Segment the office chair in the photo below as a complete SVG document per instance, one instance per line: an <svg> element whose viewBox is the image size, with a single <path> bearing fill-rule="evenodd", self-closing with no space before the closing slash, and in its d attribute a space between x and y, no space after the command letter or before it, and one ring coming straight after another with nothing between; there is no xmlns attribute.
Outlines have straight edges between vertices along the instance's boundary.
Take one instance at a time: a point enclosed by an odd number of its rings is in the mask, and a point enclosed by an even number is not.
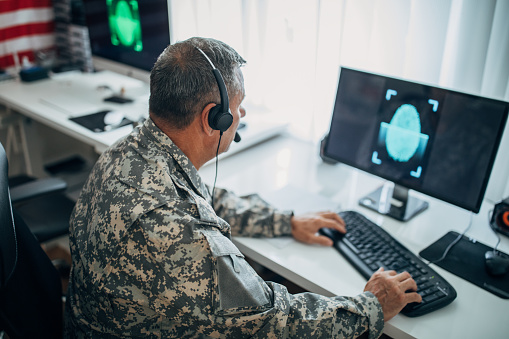
<svg viewBox="0 0 509 339"><path fill-rule="evenodd" d="M25 176L19 176L9 179L9 184L12 204L17 212L40 242L51 240L68 233L69 229L69 221L75 202L61 193L68 187L64 180L56 178L51 178L37 179Z"/></svg>
<svg viewBox="0 0 509 339"><path fill-rule="evenodd" d="M8 164L4 148L0 143L0 334L3 330L11 339L20 338L62 338L63 307L62 302L62 287L59 273L41 247L38 241L20 216L13 210L10 197L8 182Z"/></svg>

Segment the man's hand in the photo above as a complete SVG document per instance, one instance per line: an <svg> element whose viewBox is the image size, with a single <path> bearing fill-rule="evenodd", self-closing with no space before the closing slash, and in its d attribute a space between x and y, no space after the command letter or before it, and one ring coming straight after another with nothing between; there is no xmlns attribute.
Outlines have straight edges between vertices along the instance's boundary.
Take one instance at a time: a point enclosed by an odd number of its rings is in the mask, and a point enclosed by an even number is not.
<svg viewBox="0 0 509 339"><path fill-rule="evenodd" d="M364 290L373 293L378 299L382 307L384 315L384 320L388 321L396 315L409 303L422 301L422 297L415 292L417 289L417 285L408 272L405 272L398 274L394 271L385 271L381 268L375 272L367 283ZM405 293L408 291L415 291L413 292Z"/></svg>
<svg viewBox="0 0 509 339"><path fill-rule="evenodd" d="M331 212L318 212L297 216L293 216L291 220L292 234L295 239L304 243L313 244L319 244L325 246L332 246L333 242L330 238L320 235L317 233L320 228L326 227L335 229L342 233L346 233L345 223L341 217L337 213Z"/></svg>

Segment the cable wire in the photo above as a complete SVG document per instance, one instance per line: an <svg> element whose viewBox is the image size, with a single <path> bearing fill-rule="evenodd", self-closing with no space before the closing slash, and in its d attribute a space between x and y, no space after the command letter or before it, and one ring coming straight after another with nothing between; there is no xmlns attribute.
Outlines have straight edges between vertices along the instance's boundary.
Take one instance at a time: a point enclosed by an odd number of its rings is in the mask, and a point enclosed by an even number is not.
<svg viewBox="0 0 509 339"><path fill-rule="evenodd" d="M428 262L428 266L431 264L435 264L445 259L448 254L453 247L457 244L470 228L471 228L473 219L473 212L470 212L470 220L468 225L463 232L456 237L447 247L444 251L443 255L439 259Z"/></svg>
<svg viewBox="0 0 509 339"><path fill-rule="evenodd" d="M216 151L215 171L215 175L213 187L212 192L212 198L211 205L214 210L214 195L217 178L218 170L218 156L220 145L221 140L223 133L221 130L220 132L218 144Z"/></svg>
<svg viewBox="0 0 509 339"><path fill-rule="evenodd" d="M497 238L497 242L493 250L495 252L497 252L497 249L501 241L501 239L498 233L493 229L492 229L494 234ZM494 210L492 209L491 209L488 214L488 225L489 223L490 225Z"/></svg>

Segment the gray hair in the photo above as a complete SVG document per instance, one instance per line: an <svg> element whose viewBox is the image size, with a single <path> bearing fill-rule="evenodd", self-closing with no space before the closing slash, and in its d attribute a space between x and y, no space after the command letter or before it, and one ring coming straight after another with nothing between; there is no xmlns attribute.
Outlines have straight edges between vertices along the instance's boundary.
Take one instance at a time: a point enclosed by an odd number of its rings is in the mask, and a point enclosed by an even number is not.
<svg viewBox="0 0 509 339"><path fill-rule="evenodd" d="M196 47L200 48L210 59L215 66L220 72L225 82L230 101L243 90L243 81L237 74L237 70L247 62L230 46L220 41L214 39L194 37L187 40L170 45L159 56L150 74L150 90L149 109L152 114L167 121L173 127L181 129L187 127L208 103L220 104L220 98L218 86L212 71L211 65Z"/></svg>

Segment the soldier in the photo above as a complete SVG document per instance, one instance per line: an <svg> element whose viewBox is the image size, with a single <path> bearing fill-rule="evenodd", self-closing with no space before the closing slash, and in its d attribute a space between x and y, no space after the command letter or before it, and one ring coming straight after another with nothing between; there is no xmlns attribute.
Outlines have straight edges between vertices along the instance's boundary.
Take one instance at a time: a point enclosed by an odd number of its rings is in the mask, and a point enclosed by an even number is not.
<svg viewBox="0 0 509 339"><path fill-rule="evenodd" d="M246 113L241 104L245 95L241 67L246 61L229 46L213 39L192 38L167 47L159 57L151 73L150 84L149 117L143 125L101 155L83 189L72 216L70 241L73 263L66 306L66 336L81 338L120 337L175 338L307 338L356 337L367 331L370 338L381 336L385 321L393 317L409 302L419 302L421 298L415 291L417 286L408 273L379 270L368 282L363 293L353 297L326 297L310 293L291 295L283 285L263 281L245 260L243 255L231 241L231 235L273 237L290 234L302 242L332 245L330 239L315 234L322 227L330 227L345 233L344 221L336 213L320 212L312 215L296 216L289 212L276 210L255 195L239 197L223 189L211 190L201 180L198 170L205 163L227 149L234 138L239 121ZM231 118L223 127L221 103L225 102L212 71L214 66L221 72L230 99Z"/></svg>

